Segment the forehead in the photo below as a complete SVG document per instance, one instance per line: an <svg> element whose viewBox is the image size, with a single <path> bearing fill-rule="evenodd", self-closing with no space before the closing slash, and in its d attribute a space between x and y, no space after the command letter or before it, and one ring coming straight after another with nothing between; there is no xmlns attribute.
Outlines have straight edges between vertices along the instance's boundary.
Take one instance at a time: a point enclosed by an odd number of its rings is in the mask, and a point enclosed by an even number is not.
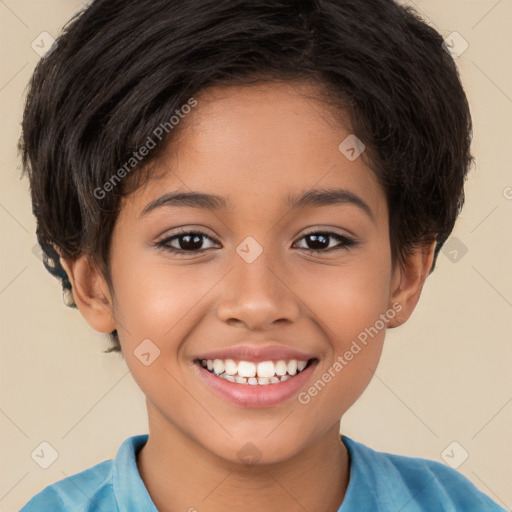
<svg viewBox="0 0 512 512"><path fill-rule="evenodd" d="M376 215L383 214L384 193L375 176L360 157L351 162L338 147L351 133L346 117L318 99L318 93L313 86L293 83L269 83L245 86L225 86L208 89L195 96L198 105L182 119L173 138L157 161L153 163L156 179L151 179L148 184L130 197L131 206L140 214L150 201L168 191L194 191L214 194L226 198L227 210L234 212L251 206L258 209L277 206L288 209L291 196L296 197L308 190L342 188L358 196L363 196Z"/></svg>

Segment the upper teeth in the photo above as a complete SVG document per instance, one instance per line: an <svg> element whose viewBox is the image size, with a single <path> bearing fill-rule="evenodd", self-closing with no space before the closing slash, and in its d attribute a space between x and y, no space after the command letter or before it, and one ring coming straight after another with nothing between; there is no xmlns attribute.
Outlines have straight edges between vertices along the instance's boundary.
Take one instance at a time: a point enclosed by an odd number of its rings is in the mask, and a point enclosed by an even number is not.
<svg viewBox="0 0 512 512"><path fill-rule="evenodd" d="M251 378L256 376L266 378L270 378L276 376L283 376L287 373L292 376L301 371L306 367L308 361L301 361L293 359L288 361L281 360L274 362L270 360L257 363L246 361L239 361L238 363L231 359L224 360L218 359L213 360L203 360L202 365L207 367L208 370L213 371L219 375L224 372L228 375L232 376L237 375L241 377Z"/></svg>

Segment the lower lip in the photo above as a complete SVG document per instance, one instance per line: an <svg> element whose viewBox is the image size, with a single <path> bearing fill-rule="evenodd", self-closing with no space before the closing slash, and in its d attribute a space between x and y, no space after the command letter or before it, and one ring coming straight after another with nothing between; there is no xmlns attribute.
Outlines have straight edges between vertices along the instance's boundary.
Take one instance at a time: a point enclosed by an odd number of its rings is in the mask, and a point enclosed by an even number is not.
<svg viewBox="0 0 512 512"><path fill-rule="evenodd" d="M256 385L233 383L227 380L217 376L206 369L198 362L194 365L196 367L200 377L210 388L220 396L231 403L246 407L268 407L276 405L283 402L298 393L311 376L318 362L316 358L301 372L283 382L273 384L261 385Z"/></svg>

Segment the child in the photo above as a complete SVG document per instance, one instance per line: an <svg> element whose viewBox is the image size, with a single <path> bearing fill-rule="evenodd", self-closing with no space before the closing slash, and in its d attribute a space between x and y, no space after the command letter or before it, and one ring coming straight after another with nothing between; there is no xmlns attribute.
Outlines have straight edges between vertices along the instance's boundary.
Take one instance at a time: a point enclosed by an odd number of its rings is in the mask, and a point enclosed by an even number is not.
<svg viewBox="0 0 512 512"><path fill-rule="evenodd" d="M125 439L115 457L44 488L21 511L283 511L348 512L379 511L440 511L487 512L504 510L459 473L439 462L378 452L339 433L341 417L364 391L377 367L387 329L404 324L414 310L425 282L462 206L464 180L470 164L471 117L452 57L442 47L443 39L411 9L386 0L95 0L68 24L51 52L37 64L23 117L22 156L29 177L38 239L46 255L45 266L61 280L69 300L95 330L109 334L113 351L120 351L146 398L150 433Z"/></svg>

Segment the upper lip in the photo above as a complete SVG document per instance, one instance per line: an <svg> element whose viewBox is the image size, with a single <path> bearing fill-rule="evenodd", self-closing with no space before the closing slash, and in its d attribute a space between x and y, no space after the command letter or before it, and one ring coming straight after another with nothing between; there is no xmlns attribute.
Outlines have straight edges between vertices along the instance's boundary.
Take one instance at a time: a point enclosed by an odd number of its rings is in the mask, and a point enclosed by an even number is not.
<svg viewBox="0 0 512 512"><path fill-rule="evenodd" d="M220 350L218 350L203 354L195 358L198 360L213 360L218 359L225 360L229 359L249 361L257 363L258 362L273 360L289 360L294 359L300 361L306 361L316 357L312 354L303 352L281 345L253 346L255 345L239 345Z"/></svg>

